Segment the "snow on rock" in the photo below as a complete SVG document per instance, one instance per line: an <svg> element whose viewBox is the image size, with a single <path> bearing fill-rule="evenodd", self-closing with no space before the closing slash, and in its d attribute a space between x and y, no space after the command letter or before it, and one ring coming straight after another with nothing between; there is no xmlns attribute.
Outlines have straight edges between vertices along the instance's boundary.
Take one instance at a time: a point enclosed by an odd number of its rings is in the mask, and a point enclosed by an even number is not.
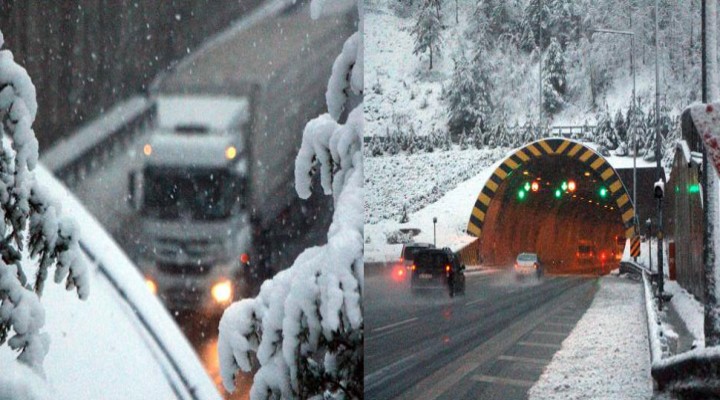
<svg viewBox="0 0 720 400"><path fill-rule="evenodd" d="M648 340L642 286L636 282L613 276L606 276L600 280L600 286L590 307L567 338L563 341L562 346L537 382L528 393L530 399L645 399L651 397L653 388L650 373L650 361L647 350Z"/></svg>
<svg viewBox="0 0 720 400"><path fill-rule="evenodd" d="M220 322L218 348L223 384L230 391L234 391L234 377L238 369L250 371L257 361L261 365L255 374L250 399L284 398L362 398L363 319L361 298L363 283L363 160L362 152L363 106L358 104L349 114L344 125L338 121L341 112L351 101L350 97L362 95L362 80L353 66L363 64L360 36L356 34L348 39L333 68L329 83L327 100L329 112L307 123L295 165L296 189L301 198L309 198L312 178L318 168L324 193L334 195L334 213L327 244L307 249L295 260L294 264L263 284L257 297L235 303L226 310ZM311 7L314 16L322 14L324 1L313 0Z"/></svg>

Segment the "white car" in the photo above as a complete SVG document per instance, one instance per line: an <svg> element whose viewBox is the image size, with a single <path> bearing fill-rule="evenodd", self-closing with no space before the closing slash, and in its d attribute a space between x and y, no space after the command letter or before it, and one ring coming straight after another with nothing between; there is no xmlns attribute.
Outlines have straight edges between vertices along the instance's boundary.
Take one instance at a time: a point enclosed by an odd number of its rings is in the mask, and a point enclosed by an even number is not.
<svg viewBox="0 0 720 400"><path fill-rule="evenodd" d="M42 331L47 332L51 341L49 351L43 363L47 383L50 387L53 399L93 400L98 399L180 399L217 400L221 398L214 384L203 368L193 349L174 321L156 297L151 294L136 267L74 196L44 168L40 166L36 170L36 178L62 205L62 214L73 218L79 226L82 253L87 260L91 277L89 297L84 301L79 300L76 293L49 281L41 298L46 314L46 324ZM7 346L1 346L0 358L17 357Z"/></svg>
<svg viewBox="0 0 720 400"><path fill-rule="evenodd" d="M515 263L514 268L517 277L528 275L534 275L538 277L542 275L543 271L542 266L538 257L536 253L522 253L518 255Z"/></svg>

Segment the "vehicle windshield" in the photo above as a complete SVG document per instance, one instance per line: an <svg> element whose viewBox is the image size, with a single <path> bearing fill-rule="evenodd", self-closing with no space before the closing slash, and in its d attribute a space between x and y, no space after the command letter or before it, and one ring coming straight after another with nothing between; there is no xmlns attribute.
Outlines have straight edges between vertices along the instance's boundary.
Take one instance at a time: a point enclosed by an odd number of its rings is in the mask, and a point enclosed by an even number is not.
<svg viewBox="0 0 720 400"><path fill-rule="evenodd" d="M523 253L518 256L518 261L531 261L533 262L537 260L537 255L535 254L527 253Z"/></svg>
<svg viewBox="0 0 720 400"><path fill-rule="evenodd" d="M144 196L143 211L145 215L161 219L215 220L228 218L237 200L239 191L228 170L182 170L175 168L149 168L144 171Z"/></svg>

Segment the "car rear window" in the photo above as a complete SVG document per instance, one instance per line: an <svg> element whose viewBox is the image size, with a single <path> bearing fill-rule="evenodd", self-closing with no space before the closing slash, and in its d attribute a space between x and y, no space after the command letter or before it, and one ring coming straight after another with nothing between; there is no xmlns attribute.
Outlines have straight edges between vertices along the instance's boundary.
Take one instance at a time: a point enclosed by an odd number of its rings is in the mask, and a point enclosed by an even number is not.
<svg viewBox="0 0 720 400"><path fill-rule="evenodd" d="M523 253L518 256L518 261L536 261L537 259L537 255L535 254L531 254Z"/></svg>
<svg viewBox="0 0 720 400"><path fill-rule="evenodd" d="M418 254L415 260L415 264L419 267L426 268L435 268L433 267L441 268L450 263L449 257L445 254L439 253L429 253L423 252Z"/></svg>
<svg viewBox="0 0 720 400"><path fill-rule="evenodd" d="M408 246L404 248L404 254L401 256L406 260L413 260L415 255L417 251L422 249L422 247Z"/></svg>
<svg viewBox="0 0 720 400"><path fill-rule="evenodd" d="M578 247L578 251L581 253L589 253L595 250L594 249L592 246L590 246L582 245Z"/></svg>

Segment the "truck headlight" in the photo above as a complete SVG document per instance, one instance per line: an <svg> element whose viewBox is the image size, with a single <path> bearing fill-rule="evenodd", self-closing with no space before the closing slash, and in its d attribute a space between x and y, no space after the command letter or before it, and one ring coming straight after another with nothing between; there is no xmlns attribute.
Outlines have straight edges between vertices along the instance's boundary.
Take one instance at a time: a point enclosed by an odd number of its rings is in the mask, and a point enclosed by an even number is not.
<svg viewBox="0 0 720 400"><path fill-rule="evenodd" d="M211 294L213 298L216 302L221 304L230 302L233 296L233 292L232 283L228 280L223 280L214 284L211 289Z"/></svg>
<svg viewBox="0 0 720 400"><path fill-rule="evenodd" d="M146 286L150 292L154 295L158 294L157 293L157 285L155 281L151 278L147 277L146 276L145 281Z"/></svg>

